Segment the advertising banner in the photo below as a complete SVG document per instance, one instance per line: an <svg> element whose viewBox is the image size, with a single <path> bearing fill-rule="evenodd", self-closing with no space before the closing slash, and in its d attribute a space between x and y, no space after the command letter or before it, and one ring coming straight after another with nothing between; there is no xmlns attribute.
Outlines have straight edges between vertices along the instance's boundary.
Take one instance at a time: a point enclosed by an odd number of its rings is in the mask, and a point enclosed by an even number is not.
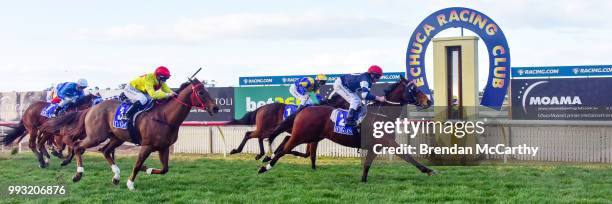
<svg viewBox="0 0 612 204"><path fill-rule="evenodd" d="M612 78L551 78L547 79L512 79L512 119L541 120L612 120Z"/></svg>
<svg viewBox="0 0 612 204"><path fill-rule="evenodd" d="M254 110L266 104L277 102L289 104L299 104L300 101L298 100L289 93L289 86L264 86L262 87L238 87L234 89L235 102L234 113L235 118L241 118L246 113ZM388 84L383 83L381 84L374 84L372 88L372 93L382 95L384 89ZM334 88L330 85L321 86L320 92L323 97L328 97L332 92ZM315 96L311 94L311 99L316 103L318 102Z"/></svg>
<svg viewBox="0 0 612 204"><path fill-rule="evenodd" d="M580 65L576 66L560 66L538 67L512 67L512 78L518 78L541 77L571 77L594 76L612 76L612 65L585 65L581 66Z"/></svg>
<svg viewBox="0 0 612 204"><path fill-rule="evenodd" d="M230 87L208 87L207 90L212 98L219 109L219 112L213 116L211 116L204 110L198 108L193 107L185 121L228 121L233 119L234 113L234 88Z"/></svg>
<svg viewBox="0 0 612 204"><path fill-rule="evenodd" d="M315 78L315 75L293 75L289 76L263 76L243 77L239 77L239 86L247 86L268 85L289 85L302 78L307 76ZM394 82L400 79L400 75L405 77L405 72L388 72L383 75L379 82ZM336 78L345 74L327 74L328 78L328 84L334 83L332 82L336 80Z"/></svg>
<svg viewBox="0 0 612 204"><path fill-rule="evenodd" d="M45 101L47 93L43 91L37 92L6 92L0 93L0 121L19 121L23 113L33 102L40 101Z"/></svg>

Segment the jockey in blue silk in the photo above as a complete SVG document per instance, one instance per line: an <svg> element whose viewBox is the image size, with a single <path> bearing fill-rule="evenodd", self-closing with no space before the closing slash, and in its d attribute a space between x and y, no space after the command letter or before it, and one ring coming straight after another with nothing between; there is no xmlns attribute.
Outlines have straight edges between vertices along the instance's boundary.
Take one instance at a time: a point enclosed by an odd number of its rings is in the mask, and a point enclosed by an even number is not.
<svg viewBox="0 0 612 204"><path fill-rule="evenodd" d="M326 75L322 74L318 74L314 79L311 77L304 77L296 81L290 86L289 91L295 98L300 100L300 104L298 104L298 110L304 107L312 104L309 93L313 92L317 98L320 103L324 99L320 94L320 86L324 85L328 79Z"/></svg>
<svg viewBox="0 0 612 204"><path fill-rule="evenodd" d="M72 82L65 82L57 85L55 90L57 97L61 100L58 105L60 106L55 109L54 115L57 115L60 111L64 111L66 109L71 105L78 102L79 99L85 95L83 91L88 85L87 80L83 79L79 79L76 83Z"/></svg>
<svg viewBox="0 0 612 204"><path fill-rule="evenodd" d="M350 104L349 111L347 117L346 125L354 126L356 122L356 117L357 111L360 107L362 103L361 102L363 99L368 100L374 100L382 102L385 102L386 100L384 96L376 96L370 93L370 89L373 83L375 83L382 77L383 73L382 69L376 65L372 65L367 72L359 74L350 74L344 75L338 78L334 83L333 87L335 92L345 99Z"/></svg>

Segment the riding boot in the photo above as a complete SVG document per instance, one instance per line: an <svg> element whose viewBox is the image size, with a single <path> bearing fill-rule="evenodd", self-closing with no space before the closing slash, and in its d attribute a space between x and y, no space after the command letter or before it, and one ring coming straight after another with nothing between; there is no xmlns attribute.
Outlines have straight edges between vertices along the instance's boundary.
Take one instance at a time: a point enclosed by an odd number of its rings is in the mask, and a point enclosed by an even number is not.
<svg viewBox="0 0 612 204"><path fill-rule="evenodd" d="M56 107L52 115L56 117L58 116L60 111L64 108L60 106L59 106L57 107Z"/></svg>
<svg viewBox="0 0 612 204"><path fill-rule="evenodd" d="M347 115L346 122L346 126L355 126L356 124L356 115L357 110L355 109L350 108Z"/></svg>
<svg viewBox="0 0 612 204"><path fill-rule="evenodd" d="M135 145L140 145L140 138L139 133L135 126L134 121L133 114L141 107L140 102L136 101L125 113L127 118L127 128L129 132L132 143L137 144Z"/></svg>
<svg viewBox="0 0 612 204"><path fill-rule="evenodd" d="M140 106L140 102L139 101L135 101L132 106L128 106L130 107L122 113L124 114L121 116L122 120L129 120L131 118L132 114L136 112Z"/></svg>

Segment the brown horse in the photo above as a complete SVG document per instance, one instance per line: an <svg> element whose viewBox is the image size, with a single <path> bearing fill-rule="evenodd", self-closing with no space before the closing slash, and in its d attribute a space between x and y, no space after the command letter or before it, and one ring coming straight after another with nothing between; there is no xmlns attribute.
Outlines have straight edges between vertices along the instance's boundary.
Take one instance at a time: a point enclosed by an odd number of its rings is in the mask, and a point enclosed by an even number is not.
<svg viewBox="0 0 612 204"><path fill-rule="evenodd" d="M218 112L218 108L201 82L196 79L191 79L186 83L182 84L178 91L178 96L140 115L135 119L137 131L141 138L141 145L138 158L127 181L127 188L134 191L134 181L139 171L145 171L149 174L164 174L168 172L169 147L176 142L180 126L194 106L205 110L212 115ZM68 124L76 121L81 126L73 130L69 135L86 135L84 139L75 143L74 150L77 160L77 172L73 179L76 183L82 178L84 170L82 156L86 149L97 145L109 139L110 140L102 151L114 174L113 183L118 184L120 171L111 154L114 149L126 141L132 141L126 129L114 128L112 124L115 112L120 104L118 101L108 100L92 108L86 112L84 117L78 117L79 113L75 112L53 121L55 125ZM159 151L160 160L162 165L162 169L148 168L142 164L153 151Z"/></svg>
<svg viewBox="0 0 612 204"><path fill-rule="evenodd" d="M297 114L294 123L291 136L288 141L278 147L283 149L271 159L270 164L260 167L258 172L263 173L271 169L278 161L283 156L299 144L308 143L315 143L324 139L328 139L344 146L359 148L368 150L363 168L362 181L366 182L369 169L373 161L377 155L373 151L373 147L376 143L391 147L399 147L394 134L387 134L378 139L374 138L367 134L356 132L354 136L339 134L334 132L334 124L329 120L334 108L327 106L317 106L307 108ZM399 82L392 85L385 90L387 102L391 106L401 106L405 104L413 104L425 108L429 107L430 102L425 94L417 89L415 84L406 80L402 77ZM385 104L377 102L369 107L382 111L374 114L369 112L361 126L371 127L374 121L391 121L398 117L401 112L396 109L382 108ZM409 154L402 154L398 157L416 166L420 171L429 175L435 174L435 172L416 161Z"/></svg>
<svg viewBox="0 0 612 204"><path fill-rule="evenodd" d="M14 126L14 129L7 134L2 141L3 144L8 145L12 143L16 140L21 141L29 132L29 147L34 154L36 155L39 162L39 167L44 168L47 166L50 156L44 147L44 143L52 140L46 139L37 142L40 138L39 127L50 119L41 115L42 110L50 104L50 103L43 101L38 101L31 104L24 113L18 125ZM91 107L96 96L89 94L85 96L70 108L65 111L67 113L85 109ZM55 146L58 147L64 146L58 141L53 141ZM38 143L43 143L43 148L38 148ZM61 153L54 152L54 155L61 155ZM56 151L54 147L52 151Z"/></svg>
<svg viewBox="0 0 612 204"><path fill-rule="evenodd" d="M273 130L277 129L278 134L285 132L290 133L295 114L289 116L283 123L283 115L285 110L286 104L282 103L271 103L260 107L253 111L246 113L240 120L233 120L225 125L256 125L256 130L246 132L242 141L236 149L231 150L230 154L241 153L245 145L248 140L254 138L258 138L260 153L256 155L255 160L259 160L265 153L263 142L269 136ZM328 100L323 101L320 105L326 105L341 108L348 108L349 104L338 95L335 95ZM310 144L308 144L306 154L295 151L291 151L290 154L302 157L309 157L312 149L317 147ZM280 128L277 127L282 123L285 124L292 124L290 125L284 125ZM270 148L273 141L269 140L269 146Z"/></svg>

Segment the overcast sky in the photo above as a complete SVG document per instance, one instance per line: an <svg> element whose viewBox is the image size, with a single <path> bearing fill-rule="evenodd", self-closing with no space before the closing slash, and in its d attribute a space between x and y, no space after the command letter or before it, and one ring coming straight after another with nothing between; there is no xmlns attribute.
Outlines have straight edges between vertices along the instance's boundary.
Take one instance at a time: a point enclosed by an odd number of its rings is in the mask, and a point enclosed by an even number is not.
<svg viewBox="0 0 612 204"><path fill-rule="evenodd" d="M204 71L198 75L200 79L215 80L218 86L238 86L238 76L252 76L363 72L372 64L378 64L387 72L405 71L405 54L409 38L418 23L431 13L444 8L455 6L468 7L481 11L497 22L507 37L511 52L513 66L583 65L612 64L612 0L571 1L567 0L533 1L518 0L508 1L425 1L392 0L348 1L264 1L199 1L119 1L115 0L97 1L24 1L4 1L0 7L0 91L30 91L41 90L56 82L75 81L80 77L87 78L92 86L115 87L139 75L150 72L160 65L169 67L173 75L169 82L172 87L179 86L197 67L204 67ZM484 86L488 70L484 44L480 41L480 87ZM431 48L426 59L428 77L432 78ZM452 28L436 36L458 36L460 31Z"/></svg>

